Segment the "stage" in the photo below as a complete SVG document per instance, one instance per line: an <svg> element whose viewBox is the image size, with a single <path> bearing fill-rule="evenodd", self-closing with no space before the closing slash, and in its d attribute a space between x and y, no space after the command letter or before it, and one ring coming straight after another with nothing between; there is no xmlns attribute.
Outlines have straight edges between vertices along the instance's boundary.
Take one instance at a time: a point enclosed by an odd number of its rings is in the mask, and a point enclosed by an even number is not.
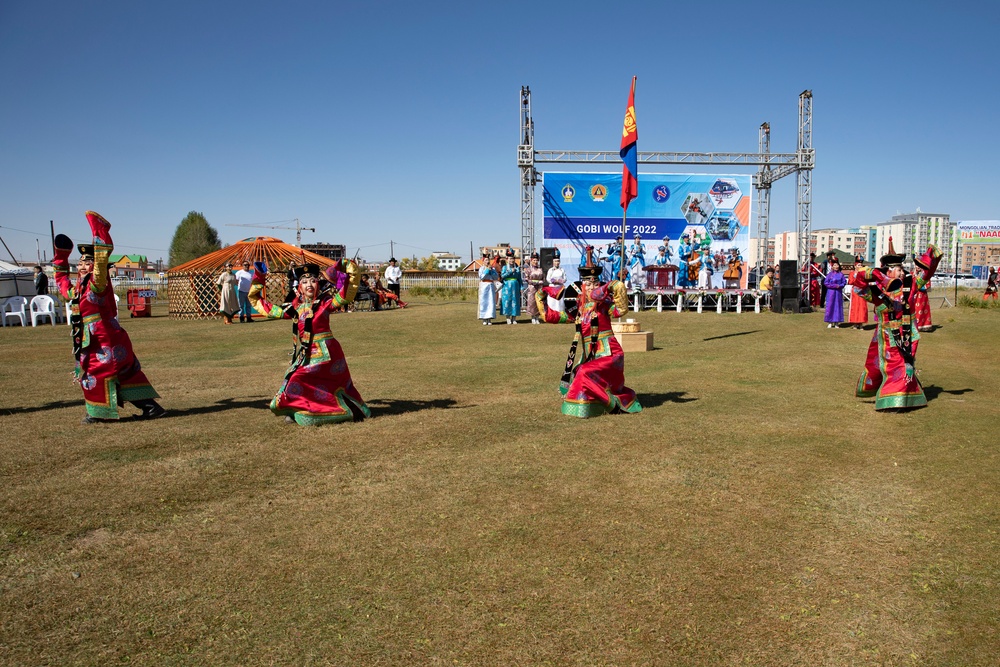
<svg viewBox="0 0 1000 667"><path fill-rule="evenodd" d="M728 289L718 288L701 289L697 288L647 288L646 290L630 292L629 297L632 310L637 312L655 308L658 313L667 310L683 311L688 310L697 312L714 311L720 314L724 312L750 312L759 313L770 308L771 293L754 290L735 288Z"/></svg>

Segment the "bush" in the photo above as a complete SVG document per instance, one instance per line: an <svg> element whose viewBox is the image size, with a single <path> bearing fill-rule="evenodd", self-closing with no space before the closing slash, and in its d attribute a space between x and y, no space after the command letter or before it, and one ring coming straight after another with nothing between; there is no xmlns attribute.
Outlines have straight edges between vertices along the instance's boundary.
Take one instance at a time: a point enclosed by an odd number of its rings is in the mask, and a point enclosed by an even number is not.
<svg viewBox="0 0 1000 667"><path fill-rule="evenodd" d="M966 294L959 297L958 304L959 306L979 309L1000 309L1000 300L992 299L987 300L978 295L975 296Z"/></svg>
<svg viewBox="0 0 1000 667"><path fill-rule="evenodd" d="M417 297L425 297L435 299L457 299L463 301L477 298L477 291L472 289L466 288L430 287L415 286L406 290L408 298Z"/></svg>

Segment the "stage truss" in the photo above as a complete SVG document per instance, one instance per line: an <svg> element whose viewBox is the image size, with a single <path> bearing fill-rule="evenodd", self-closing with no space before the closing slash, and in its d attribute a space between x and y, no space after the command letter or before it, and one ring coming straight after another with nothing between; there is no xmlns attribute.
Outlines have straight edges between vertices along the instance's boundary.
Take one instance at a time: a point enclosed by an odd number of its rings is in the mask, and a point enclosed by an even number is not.
<svg viewBox="0 0 1000 667"><path fill-rule="evenodd" d="M759 153L726 153L638 152L638 162L642 164L758 166L759 170L753 176L753 185L757 193L757 225L756 236L757 260L760 265L767 262L769 232L769 206L772 183L795 173L796 187L797 262L801 268L808 260L810 250L812 194L812 172L815 161L815 152L812 145L812 91L806 90L799 95L799 124L797 149L795 153L770 153L770 123L762 123L759 128ZM620 168L621 160L618 151L539 151L534 148L534 127L531 111L531 95L529 87L522 86L520 96L521 141L517 150L518 167L521 173L521 195L522 251L526 256L535 250L535 189L540 173L536 168L536 164L612 164Z"/></svg>

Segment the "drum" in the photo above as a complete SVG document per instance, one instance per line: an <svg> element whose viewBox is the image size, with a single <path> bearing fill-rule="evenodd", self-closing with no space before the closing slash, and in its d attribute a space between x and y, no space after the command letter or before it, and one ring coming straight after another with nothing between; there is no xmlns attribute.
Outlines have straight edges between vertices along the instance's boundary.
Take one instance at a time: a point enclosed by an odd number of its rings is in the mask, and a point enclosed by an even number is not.
<svg viewBox="0 0 1000 667"><path fill-rule="evenodd" d="M664 266L646 266L647 287L651 288L668 289L674 289L676 277L679 268L675 265L666 265Z"/></svg>

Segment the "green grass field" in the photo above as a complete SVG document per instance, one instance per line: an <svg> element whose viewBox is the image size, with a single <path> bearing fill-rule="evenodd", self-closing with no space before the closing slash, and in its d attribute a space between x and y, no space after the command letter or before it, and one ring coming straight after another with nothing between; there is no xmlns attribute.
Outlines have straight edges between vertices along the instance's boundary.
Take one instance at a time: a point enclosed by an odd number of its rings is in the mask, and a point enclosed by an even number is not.
<svg viewBox="0 0 1000 667"><path fill-rule="evenodd" d="M995 666L1000 645L1000 459L997 452L1000 309L955 308L935 311L936 330L921 339L917 364L931 404L908 414L881 414L852 394L872 331L826 330L821 315L642 313L630 315L655 334L656 350L626 355L626 378L645 407L642 413L582 420L561 416L558 383L573 330L567 326L480 326L473 302L424 301L402 311L345 314L332 321L356 383L375 416L362 423L308 429L286 424L266 408L289 359L288 322L226 326L157 317L122 321L170 417L152 422L81 426L82 395L74 383L68 326L0 329L0 424L0 665L910 665Z"/></svg>

